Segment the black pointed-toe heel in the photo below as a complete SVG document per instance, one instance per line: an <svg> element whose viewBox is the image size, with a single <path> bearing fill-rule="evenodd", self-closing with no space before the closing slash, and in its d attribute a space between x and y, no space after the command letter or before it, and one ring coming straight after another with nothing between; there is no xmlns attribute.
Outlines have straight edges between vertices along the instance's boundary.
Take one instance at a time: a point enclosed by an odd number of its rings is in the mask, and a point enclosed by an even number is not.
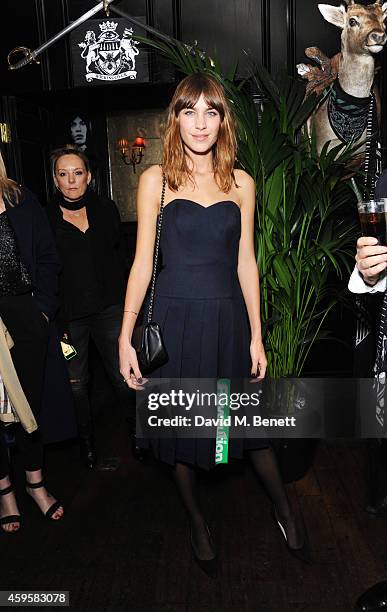
<svg viewBox="0 0 387 612"><path fill-rule="evenodd" d="M205 574L211 578L213 578L216 576L218 567L218 559L216 554L213 558L208 560L202 559L198 556L193 543L192 534L192 528L190 525L190 542L193 555L195 561L198 566ZM208 534L211 547L214 548L209 528L206 524L206 527Z"/></svg>
<svg viewBox="0 0 387 612"><path fill-rule="evenodd" d="M13 523L19 523L19 527L18 528L11 531L8 531L3 529L1 530L5 533L15 533L20 530L21 524L21 516L19 515L10 515L0 518L0 524L1 526ZM9 485L9 486L1 490L0 491L0 496L4 496L14 491L13 486L14 485Z"/></svg>
<svg viewBox="0 0 387 612"><path fill-rule="evenodd" d="M308 537L305 531L304 538L304 543L301 547L297 548L290 547L287 536L285 528L279 520L274 508L272 515L275 522L279 528L285 540L289 553L296 558L301 561L307 564L312 564L312 559Z"/></svg>
<svg viewBox="0 0 387 612"><path fill-rule="evenodd" d="M370 588L358 598L357 603L357 608L363 612L375 612L378 610L385 610L387 607L387 581L383 581L374 585Z"/></svg>

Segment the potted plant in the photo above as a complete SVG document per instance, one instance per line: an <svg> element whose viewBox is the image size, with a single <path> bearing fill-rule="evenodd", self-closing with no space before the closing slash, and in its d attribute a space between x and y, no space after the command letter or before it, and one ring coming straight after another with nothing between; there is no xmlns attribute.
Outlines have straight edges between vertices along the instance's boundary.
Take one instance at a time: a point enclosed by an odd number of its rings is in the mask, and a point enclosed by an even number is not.
<svg viewBox="0 0 387 612"><path fill-rule="evenodd" d="M352 263L356 231L356 212L348 218L349 205L356 203L346 168L354 153L349 147L339 146L329 151L327 146L317 155L314 138L310 139L303 127L319 100L315 97L305 99L304 85L293 79L286 79L277 84L263 68L258 67L252 78L255 85L265 99L259 121L253 122L252 114L247 115L244 104L236 106L240 136L239 160L245 169L255 177L257 188L256 250L261 282L261 304L265 343L268 359L268 377L302 377L310 350L315 344L328 336L327 317L338 301L337 291L332 291L331 279L333 271L341 278L344 270L347 274ZM315 439L290 439L273 441L285 481L297 480L304 475L312 463L316 444ZM288 401L284 405L287 412L298 413L298 419L304 413L305 419L314 419L310 410L300 410L296 403ZM271 383L274 398L276 397L275 384Z"/></svg>

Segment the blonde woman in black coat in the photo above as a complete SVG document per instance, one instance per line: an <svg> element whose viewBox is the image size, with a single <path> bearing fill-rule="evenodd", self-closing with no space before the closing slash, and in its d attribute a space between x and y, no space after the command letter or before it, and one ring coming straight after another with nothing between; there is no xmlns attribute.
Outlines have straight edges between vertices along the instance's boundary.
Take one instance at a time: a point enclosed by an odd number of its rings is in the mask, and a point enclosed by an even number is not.
<svg viewBox="0 0 387 612"><path fill-rule="evenodd" d="M44 212L33 194L7 177L3 161L0 154L0 316L12 337L15 344L11 351L12 359L22 387L38 424L41 409L45 362L47 350L49 319L53 317L57 308L56 299L58 264L54 241ZM23 460L26 477L26 491L49 519L58 520L63 517L63 506L46 490L43 478L43 447L39 429L29 435L19 424L15 424L15 438ZM9 473L8 453L4 435L4 425L0 422L0 524L3 531L9 533L20 530L21 519Z"/></svg>

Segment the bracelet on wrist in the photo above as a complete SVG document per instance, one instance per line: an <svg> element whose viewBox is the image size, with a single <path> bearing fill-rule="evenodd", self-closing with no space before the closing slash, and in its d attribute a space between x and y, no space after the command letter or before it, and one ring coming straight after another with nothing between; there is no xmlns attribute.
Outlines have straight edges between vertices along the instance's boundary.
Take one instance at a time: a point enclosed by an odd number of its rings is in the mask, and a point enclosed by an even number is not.
<svg viewBox="0 0 387 612"><path fill-rule="evenodd" d="M127 312L132 313L136 315L138 315L138 312L136 312L132 310L128 309L124 309L123 312Z"/></svg>

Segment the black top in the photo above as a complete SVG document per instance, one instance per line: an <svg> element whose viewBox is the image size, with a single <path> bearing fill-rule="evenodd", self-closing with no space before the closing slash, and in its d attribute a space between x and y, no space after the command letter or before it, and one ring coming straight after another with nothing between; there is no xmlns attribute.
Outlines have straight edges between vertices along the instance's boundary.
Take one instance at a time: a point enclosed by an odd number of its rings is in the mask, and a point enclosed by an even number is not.
<svg viewBox="0 0 387 612"><path fill-rule="evenodd" d="M21 195L18 202L11 205L6 202L7 217L15 233L20 253L20 257L28 272L31 279L33 296L40 311L44 312L49 318L53 318L58 306L57 297L59 264L53 235L44 210L33 193L23 186L19 186L21 190Z"/></svg>
<svg viewBox="0 0 387 612"><path fill-rule="evenodd" d="M58 251L63 265L63 282L65 286L71 286L71 292L64 296L66 311L71 312L71 319L77 319L92 314L101 310L103 300L100 294L93 255L90 228L84 233L72 224L61 218L57 230Z"/></svg>
<svg viewBox="0 0 387 612"><path fill-rule="evenodd" d="M6 210L0 214L0 296L5 296L18 295L32 291L31 280L27 270L24 264L21 260L19 250L16 239L15 233L9 221Z"/></svg>
<svg viewBox="0 0 387 612"><path fill-rule="evenodd" d="M57 201L50 202L47 208L47 213L56 237L62 266L59 282L61 303L59 319L59 325L63 325L67 322L79 317L81 312L89 314L95 313L109 306L123 302L126 282L124 251L119 213L115 204L112 200L100 197L91 189L86 202L86 206L89 228L85 234L64 220L62 213ZM87 300L85 297L82 293L88 293Z"/></svg>

